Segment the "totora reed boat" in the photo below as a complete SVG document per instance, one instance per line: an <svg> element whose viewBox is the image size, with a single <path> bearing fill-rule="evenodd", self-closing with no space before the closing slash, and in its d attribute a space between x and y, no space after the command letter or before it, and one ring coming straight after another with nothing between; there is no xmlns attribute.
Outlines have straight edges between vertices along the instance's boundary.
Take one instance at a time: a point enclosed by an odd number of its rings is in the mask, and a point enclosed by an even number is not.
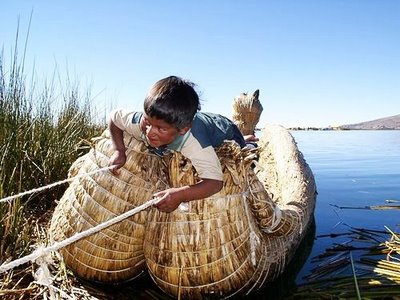
<svg viewBox="0 0 400 300"><path fill-rule="evenodd" d="M313 175L290 133L284 128L278 125L267 124L264 128L256 149L241 148L234 142L226 142L216 149L224 174L224 185L221 191L209 198L188 202L186 207L181 207L171 213L160 212L156 208L150 207L121 222L76 242L60 250L65 263L77 276L91 281L115 284L132 280L148 272L158 287L171 296L183 299L217 298L248 294L262 287L282 274L304 236L313 218L316 196L316 187ZM51 240L59 241L97 225L147 202L158 190L195 183L199 179L190 161L177 152L162 158L150 153L143 143L125 134L125 142L127 149L127 161L118 177L107 171L76 178L67 189L54 212L50 227ZM114 150L107 131L96 140L93 149L71 166L69 177L89 172L105 167ZM239 100L249 99L258 102L258 90L252 95L242 94ZM233 118L243 132L243 128L238 120L238 113ZM243 126L247 126L249 122L242 122Z"/></svg>

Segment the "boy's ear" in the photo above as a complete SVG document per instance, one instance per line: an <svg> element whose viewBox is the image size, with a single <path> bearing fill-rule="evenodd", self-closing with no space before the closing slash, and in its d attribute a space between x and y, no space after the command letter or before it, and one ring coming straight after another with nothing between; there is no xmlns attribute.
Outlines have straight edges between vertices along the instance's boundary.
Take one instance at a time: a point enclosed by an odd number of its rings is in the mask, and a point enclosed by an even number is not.
<svg viewBox="0 0 400 300"><path fill-rule="evenodd" d="M179 134L182 135L186 134L188 130L189 131L191 127L192 126L187 126L183 128L178 130Z"/></svg>

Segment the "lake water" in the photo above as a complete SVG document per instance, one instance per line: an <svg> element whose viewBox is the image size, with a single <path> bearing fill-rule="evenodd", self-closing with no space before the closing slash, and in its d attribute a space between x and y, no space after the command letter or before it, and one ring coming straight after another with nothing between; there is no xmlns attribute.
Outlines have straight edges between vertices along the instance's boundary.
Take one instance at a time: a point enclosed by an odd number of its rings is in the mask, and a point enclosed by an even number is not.
<svg viewBox="0 0 400 300"><path fill-rule="evenodd" d="M318 193L315 215L316 225L316 236L325 234L342 232L349 229L344 224L355 227L381 230L385 230L384 225L395 230L399 222L400 210L389 210L342 209L332 206L349 207L363 207L373 205L388 205L387 200L400 200L400 131L292 131L291 133L295 139L300 150L313 171L317 185ZM312 267L311 258L323 252L324 249L333 243L332 238L317 238L314 242L310 256L297 277L298 282L302 281L303 276L307 275ZM394 203L391 205L400 205L400 203Z"/></svg>

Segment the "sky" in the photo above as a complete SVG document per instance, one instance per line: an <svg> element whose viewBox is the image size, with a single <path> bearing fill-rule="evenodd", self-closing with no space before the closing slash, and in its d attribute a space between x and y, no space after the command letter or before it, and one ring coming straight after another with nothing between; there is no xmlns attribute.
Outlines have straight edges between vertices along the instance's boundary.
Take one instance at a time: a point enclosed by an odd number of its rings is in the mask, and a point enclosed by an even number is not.
<svg viewBox="0 0 400 300"><path fill-rule="evenodd" d="M91 90L93 105L101 115L114 108L142 110L143 100L149 89L156 81L170 75L176 75L194 82L201 98L203 111L219 113L231 118L233 99L241 93L253 93L256 89L260 89L260 100L264 109L258 127L266 123L280 124L286 127L305 126L322 127L356 123L400 114L400 1L396 0L257 0L150 1L120 0L51 1L37 0L3 1L0 7L0 45L3 49L4 63L10 62L15 44L17 27L19 23L18 51L22 53L28 36L25 64L26 73L33 72L41 81L52 77L55 70L73 77Z"/></svg>

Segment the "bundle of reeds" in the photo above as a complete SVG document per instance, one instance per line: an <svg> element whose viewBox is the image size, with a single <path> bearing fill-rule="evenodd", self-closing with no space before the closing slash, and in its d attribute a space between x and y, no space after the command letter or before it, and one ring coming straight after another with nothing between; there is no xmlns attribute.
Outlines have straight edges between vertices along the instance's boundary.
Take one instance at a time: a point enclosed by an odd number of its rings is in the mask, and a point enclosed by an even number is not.
<svg viewBox="0 0 400 300"><path fill-rule="evenodd" d="M246 93L242 93L238 96L234 98L233 105L233 114L232 119L241 131L243 135L250 135L254 134L256 126L259 121L263 108L259 99L259 90L257 90L251 95Z"/></svg>
<svg viewBox="0 0 400 300"><path fill-rule="evenodd" d="M287 131L279 126L268 126L258 149L242 149L234 142L227 142L216 149L224 173L224 187L219 193L209 198L188 202L188 211L176 210L171 213L163 213L154 208L140 213L129 219L67 247L61 252L68 266L80 276L94 281L117 282L133 278L145 269L144 261L151 276L159 287L170 295L188 299L210 297L222 297L248 293L261 287L281 274L284 270L300 241L313 212L315 199L315 186L311 172ZM62 199L53 216L51 230L54 240L60 240L106 220L150 199L156 190L192 184L200 180L188 159L177 153L162 159L148 153L143 144L128 137L124 140L128 146L128 161L118 178L108 172L74 181ZM77 161L70 173L72 175L90 171L107 165L108 158L112 153L112 142L105 136L97 141L95 148L89 154ZM271 177L260 182L252 167L258 150L260 153L260 166L256 171L261 175ZM276 142L289 144L285 146L275 146Z"/></svg>
<svg viewBox="0 0 400 300"><path fill-rule="evenodd" d="M284 182L287 170L280 166L276 155L280 154L271 144L271 136L278 135L277 139L292 143L286 130L278 126L267 126L267 131L262 139L262 163L266 163L265 167L276 173L267 183L280 188L276 195L266 191L263 185L258 179L251 166L256 150L242 149L235 143L226 143L216 150L224 172L224 187L220 193L209 198L190 202L188 211L176 211L172 213L165 213L155 210L149 212L144 243L145 255L150 274L159 287L171 295L189 299L197 299L215 296L224 297L236 294L246 294L261 287L266 282L272 280L281 274L289 261L302 237L313 213L315 201L315 188L314 179L310 170L296 148L278 149L294 159L293 164L300 163L305 164L291 172L300 178L292 183ZM175 187L196 183L199 179L187 159L176 153L169 163L170 185ZM285 193L286 189L291 191L290 200ZM306 199L293 198L295 195ZM294 167L290 162L288 168ZM282 201L277 204L273 200Z"/></svg>
<svg viewBox="0 0 400 300"><path fill-rule="evenodd" d="M112 175L109 171L79 178L73 181L61 199L53 215L50 228L51 240L59 241L97 225L140 205L152 198L153 192L165 188L165 180L162 161L158 157L148 153L143 143L139 142L131 137L126 137L125 142L127 149L127 162L121 170L121 174L117 177ZM143 211L124 221L66 247L60 251L67 265L79 276L90 280L104 282L119 282L131 279L145 271L145 264L143 252L143 242L147 211ZM97 140L95 148L75 162L71 167L69 174L72 176L93 171L108 165L109 159L113 152L113 147L110 139L106 135Z"/></svg>
<svg viewBox="0 0 400 300"><path fill-rule="evenodd" d="M244 165L243 154L236 143L227 143L218 150L224 172L224 186L221 192L209 198L190 202L188 212L177 210L172 213L164 213L153 209L149 214L144 243L145 255L150 274L157 284L161 288L169 294L187 299L196 299L204 297L218 297L230 295L243 290L247 291L255 286L260 284L264 277L265 258L264 253L265 244L252 215L247 203L245 194L247 185L245 178L248 169ZM176 152L169 162L170 184L175 187L195 183L198 179L190 162ZM248 166L251 162L245 162Z"/></svg>
<svg viewBox="0 0 400 300"><path fill-rule="evenodd" d="M342 240L331 241L330 246L322 253L317 256L313 257L311 261L315 266L305 278L306 282L297 286L296 291L287 299L398 299L400 294L399 284L400 280L399 246L400 236L385 226L387 231L374 229L352 227L346 224L346 230L339 233L333 233L317 236L317 238L329 238Z"/></svg>
<svg viewBox="0 0 400 300"><path fill-rule="evenodd" d="M291 232L297 233L302 231L301 227L309 223L315 207L316 191L316 186L313 174L309 166L306 162L302 154L298 149L295 141L291 134L281 126L268 124L263 130L262 135L258 143L260 150L259 158L255 170L259 182L255 181L255 184L262 184L267 194L261 199L267 199L269 196L285 214L280 223L273 231L278 233L283 230L287 234ZM264 225L260 223L260 227L264 229ZM257 214L257 207L253 213ZM296 228L292 226L301 226ZM259 202L263 202L260 198Z"/></svg>

